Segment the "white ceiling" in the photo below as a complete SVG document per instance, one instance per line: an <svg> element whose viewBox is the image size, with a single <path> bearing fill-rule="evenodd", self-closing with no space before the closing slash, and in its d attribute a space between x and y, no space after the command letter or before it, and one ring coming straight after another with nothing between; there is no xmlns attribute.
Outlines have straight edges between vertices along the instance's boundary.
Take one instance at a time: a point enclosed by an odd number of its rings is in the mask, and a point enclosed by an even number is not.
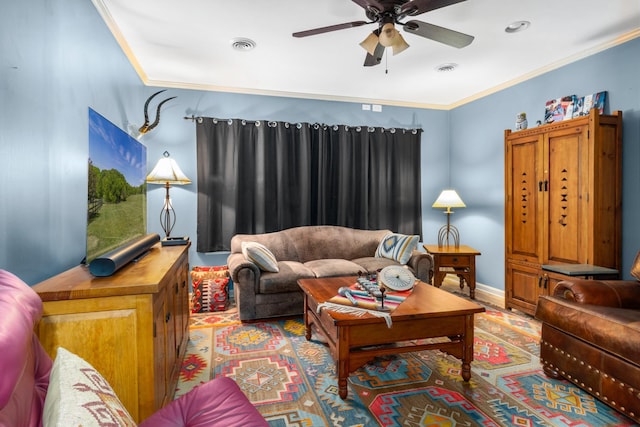
<svg viewBox="0 0 640 427"><path fill-rule="evenodd" d="M640 0L557 0L552 2L537 0L470 0L411 18L446 27L475 36L475 40L465 48L457 49L399 30L411 47L397 56L385 54L379 66L363 67L366 52L358 45L377 25L373 24L302 38L291 37L293 32L358 20L367 20L363 9L351 0L230 0L92 0L98 10L145 84L155 86L247 93L448 109L631 39L640 36ZM251 51L232 50L231 40L235 38L250 38L257 46ZM507 24L526 19L532 24L525 32L509 34L504 31ZM459 64L453 72L436 72L435 67L448 63Z"/></svg>

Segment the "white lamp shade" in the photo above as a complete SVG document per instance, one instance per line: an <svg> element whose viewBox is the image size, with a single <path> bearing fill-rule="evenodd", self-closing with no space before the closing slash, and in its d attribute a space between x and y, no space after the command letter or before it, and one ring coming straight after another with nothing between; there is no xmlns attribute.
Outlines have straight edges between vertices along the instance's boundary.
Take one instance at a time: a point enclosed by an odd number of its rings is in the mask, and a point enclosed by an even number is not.
<svg viewBox="0 0 640 427"><path fill-rule="evenodd" d="M434 208L462 208L466 207L466 206L459 196L456 191L451 189L446 189L448 190L443 190L432 206Z"/></svg>
<svg viewBox="0 0 640 427"><path fill-rule="evenodd" d="M168 183L172 185L181 185L190 184L191 181L182 171L175 160L169 157L162 157L146 178L147 183L156 184L162 184L164 185Z"/></svg>

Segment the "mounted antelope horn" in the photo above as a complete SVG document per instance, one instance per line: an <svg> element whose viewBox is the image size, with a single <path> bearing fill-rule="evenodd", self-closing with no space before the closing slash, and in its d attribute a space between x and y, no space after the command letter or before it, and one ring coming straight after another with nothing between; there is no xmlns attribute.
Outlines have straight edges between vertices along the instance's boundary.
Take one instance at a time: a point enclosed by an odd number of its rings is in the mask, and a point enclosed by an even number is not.
<svg viewBox="0 0 640 427"><path fill-rule="evenodd" d="M167 90L162 90L155 93L148 98L145 103L144 108L144 124L140 127L138 131L141 135L146 133L152 130L159 124L160 118L160 111L163 104L177 97L171 97L164 100L158 104L156 112L156 117L153 123L149 124L148 107L151 100L156 96L161 93Z"/></svg>

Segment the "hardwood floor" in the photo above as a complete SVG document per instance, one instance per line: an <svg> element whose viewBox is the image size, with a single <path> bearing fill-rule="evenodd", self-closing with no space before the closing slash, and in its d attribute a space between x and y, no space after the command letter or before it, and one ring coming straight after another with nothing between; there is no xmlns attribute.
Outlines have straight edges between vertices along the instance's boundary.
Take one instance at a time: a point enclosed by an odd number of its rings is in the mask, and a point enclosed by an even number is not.
<svg viewBox="0 0 640 427"><path fill-rule="evenodd" d="M505 307L504 292L499 290L497 290L495 294L485 290L486 286L481 285L477 285L475 294L476 300L497 306L503 308ZM442 283L441 289L449 291L453 291L460 292L458 277L452 274L448 274L445 278ZM468 287L465 287L463 291L467 296L469 292Z"/></svg>

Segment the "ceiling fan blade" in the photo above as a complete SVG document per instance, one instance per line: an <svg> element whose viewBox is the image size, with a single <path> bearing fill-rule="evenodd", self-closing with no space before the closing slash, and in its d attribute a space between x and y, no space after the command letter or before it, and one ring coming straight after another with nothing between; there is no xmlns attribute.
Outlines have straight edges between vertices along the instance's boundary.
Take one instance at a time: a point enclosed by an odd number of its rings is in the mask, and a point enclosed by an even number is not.
<svg viewBox="0 0 640 427"><path fill-rule="evenodd" d="M409 15L414 16L430 11L445 7L462 2L467 0L413 0L404 4L400 9L399 14L404 16Z"/></svg>
<svg viewBox="0 0 640 427"><path fill-rule="evenodd" d="M374 66L380 64L382 57L384 53L385 47L378 43L376 47L373 55L367 53L364 64L365 67Z"/></svg>
<svg viewBox="0 0 640 427"><path fill-rule="evenodd" d="M356 27L372 23L367 21L355 21L339 24L323 27L292 33L293 37L305 37L325 33L344 29Z"/></svg>
<svg viewBox="0 0 640 427"><path fill-rule="evenodd" d="M457 48L461 48L469 45L474 39L474 37L469 35L446 28L416 20L412 20L404 23L404 30L411 33Z"/></svg>
<svg viewBox="0 0 640 427"><path fill-rule="evenodd" d="M351 0L366 10L370 10L373 9L379 11L377 12L382 12L386 9L384 5L378 1L376 0Z"/></svg>

